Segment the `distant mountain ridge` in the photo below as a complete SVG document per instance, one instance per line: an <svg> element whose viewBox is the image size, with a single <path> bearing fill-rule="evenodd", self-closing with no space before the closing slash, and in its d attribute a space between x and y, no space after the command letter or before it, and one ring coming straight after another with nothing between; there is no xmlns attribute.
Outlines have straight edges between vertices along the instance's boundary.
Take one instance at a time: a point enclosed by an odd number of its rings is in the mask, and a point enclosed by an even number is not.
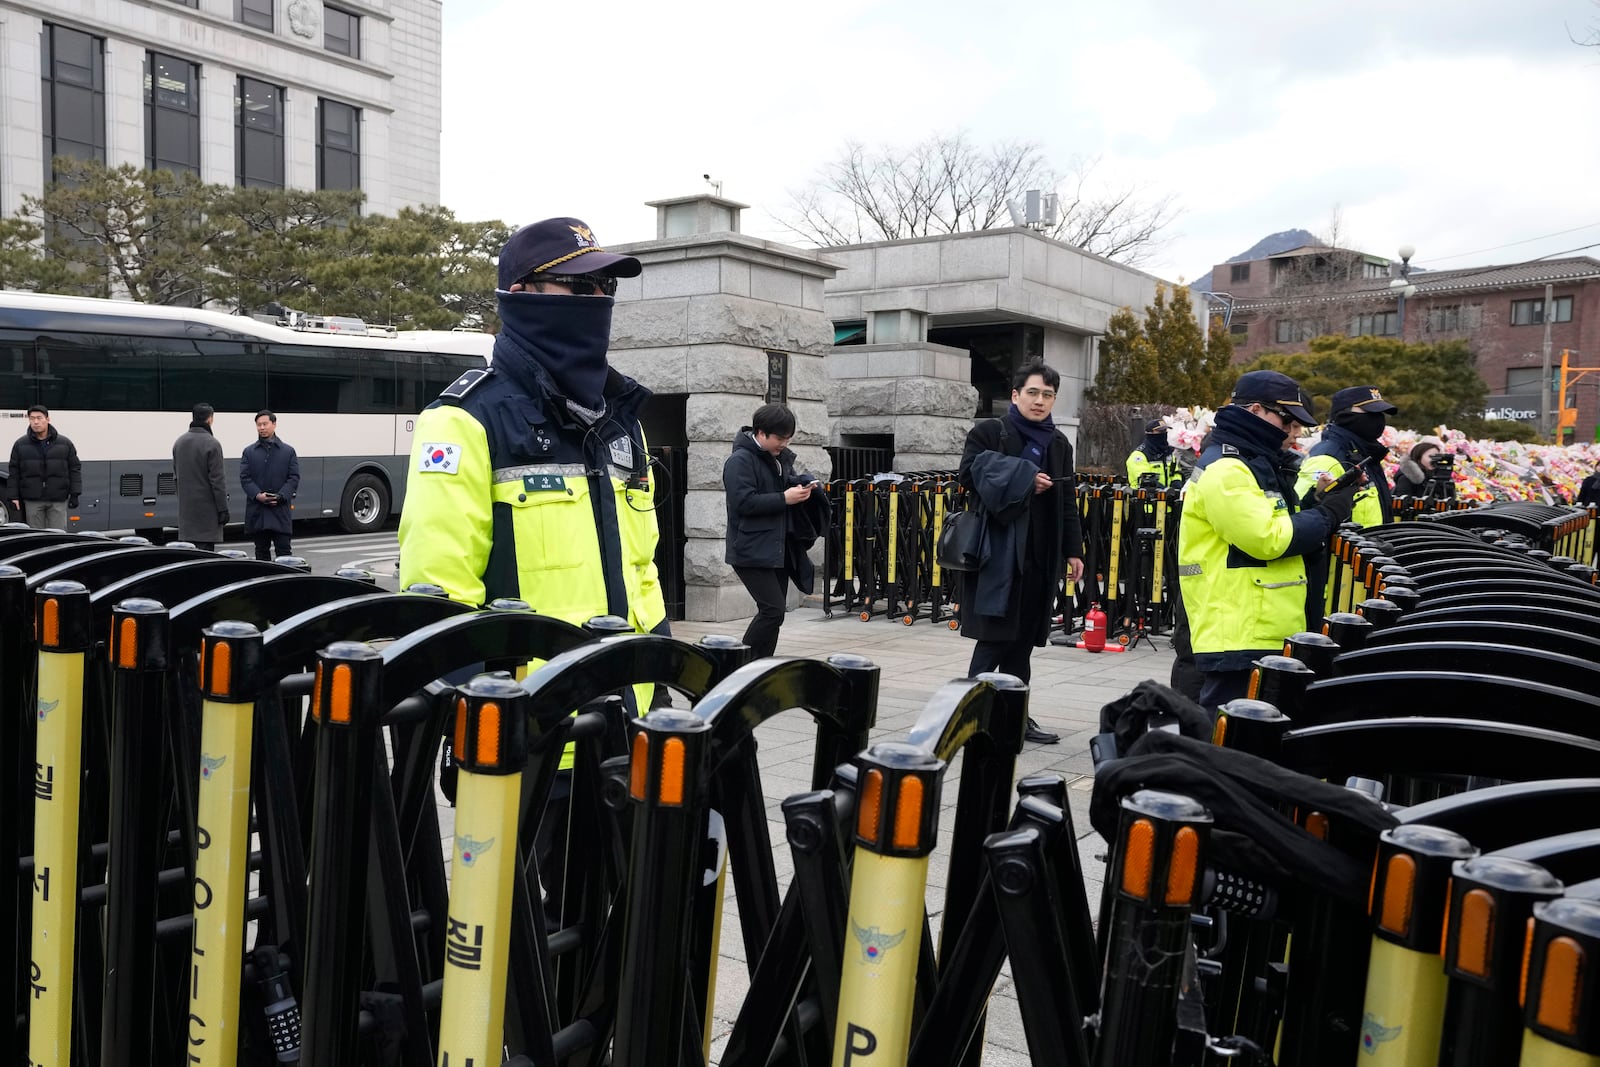
<svg viewBox="0 0 1600 1067"><path fill-rule="evenodd" d="M1247 251L1231 257L1223 262L1232 263L1250 261L1274 255L1310 244L1320 243L1320 238L1306 230L1295 228L1271 234L1261 239ZM1211 270L1189 283L1191 292L1214 292Z"/></svg>

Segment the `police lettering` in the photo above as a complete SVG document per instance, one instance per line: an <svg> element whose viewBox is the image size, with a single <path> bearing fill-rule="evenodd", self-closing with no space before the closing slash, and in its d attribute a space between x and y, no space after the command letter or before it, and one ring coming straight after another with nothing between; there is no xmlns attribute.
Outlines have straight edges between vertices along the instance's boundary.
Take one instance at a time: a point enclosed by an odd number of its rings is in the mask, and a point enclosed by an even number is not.
<svg viewBox="0 0 1600 1067"><path fill-rule="evenodd" d="M463 969L476 971L481 968L483 936L483 925L477 925L469 927L467 923L452 917L448 919L447 934L447 962ZM471 941L468 938L469 930L472 935Z"/></svg>
<svg viewBox="0 0 1600 1067"><path fill-rule="evenodd" d="M36 889L40 894L43 901L49 901L50 868L44 867L40 868L34 879Z"/></svg>
<svg viewBox="0 0 1600 1067"><path fill-rule="evenodd" d="M854 1023L847 1023L845 1055L843 1062L845 1067L849 1067L855 1057L859 1056L864 1057L872 1055L877 1049L878 1041L874 1033Z"/></svg>
<svg viewBox="0 0 1600 1067"><path fill-rule="evenodd" d="M53 799L53 766L42 764L36 762L36 772L34 786L34 794L37 799L49 801Z"/></svg>
<svg viewBox="0 0 1600 1067"><path fill-rule="evenodd" d="M42 985L42 970L36 962L30 960L30 983L35 1000L40 999L43 993L48 991L46 986Z"/></svg>
<svg viewBox="0 0 1600 1067"><path fill-rule="evenodd" d="M210 907L213 897L213 892L205 880L197 876L194 885L194 905L197 910L204 910Z"/></svg>

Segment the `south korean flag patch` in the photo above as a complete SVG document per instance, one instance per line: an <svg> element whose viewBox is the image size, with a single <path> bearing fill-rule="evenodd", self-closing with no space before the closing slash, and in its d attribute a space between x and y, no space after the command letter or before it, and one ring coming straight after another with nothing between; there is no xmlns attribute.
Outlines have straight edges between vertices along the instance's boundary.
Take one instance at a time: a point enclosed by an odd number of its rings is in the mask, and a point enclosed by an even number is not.
<svg viewBox="0 0 1600 1067"><path fill-rule="evenodd" d="M424 443L420 448L417 469L420 473L458 474L460 455L460 446L452 443Z"/></svg>
<svg viewBox="0 0 1600 1067"><path fill-rule="evenodd" d="M631 439L625 435L609 442L609 450L613 463L619 467L626 469L632 469L634 462L634 454Z"/></svg>

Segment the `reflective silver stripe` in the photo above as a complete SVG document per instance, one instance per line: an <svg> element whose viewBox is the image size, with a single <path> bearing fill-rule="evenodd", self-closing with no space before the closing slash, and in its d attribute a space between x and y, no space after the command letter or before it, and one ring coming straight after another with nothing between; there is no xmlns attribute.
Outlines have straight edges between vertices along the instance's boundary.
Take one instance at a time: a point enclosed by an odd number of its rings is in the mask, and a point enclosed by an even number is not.
<svg viewBox="0 0 1600 1067"><path fill-rule="evenodd" d="M528 465L496 469L493 473L493 482L498 483L521 481L525 477L555 476L566 477L584 477L586 470L583 464L544 464L542 465Z"/></svg>
<svg viewBox="0 0 1600 1067"><path fill-rule="evenodd" d="M1202 566L1197 563L1195 564L1180 564L1178 568L1178 573L1180 577L1185 576L1198 576L1202 574Z"/></svg>
<svg viewBox="0 0 1600 1067"><path fill-rule="evenodd" d="M1257 580L1256 584L1260 587L1266 589L1273 589L1286 588L1307 585L1307 580L1303 578L1301 579L1274 583L1262 582Z"/></svg>

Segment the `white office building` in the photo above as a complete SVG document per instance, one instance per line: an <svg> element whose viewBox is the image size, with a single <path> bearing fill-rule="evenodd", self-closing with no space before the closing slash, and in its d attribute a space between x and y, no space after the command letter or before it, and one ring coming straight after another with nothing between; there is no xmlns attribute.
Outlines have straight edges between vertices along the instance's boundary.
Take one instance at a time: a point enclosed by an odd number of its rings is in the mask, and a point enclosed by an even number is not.
<svg viewBox="0 0 1600 1067"><path fill-rule="evenodd" d="M66 155L193 173L206 182L261 187L362 189L368 214L391 214L403 207L439 203L442 0L0 0L0 213L10 215L48 184L52 157Z"/></svg>

